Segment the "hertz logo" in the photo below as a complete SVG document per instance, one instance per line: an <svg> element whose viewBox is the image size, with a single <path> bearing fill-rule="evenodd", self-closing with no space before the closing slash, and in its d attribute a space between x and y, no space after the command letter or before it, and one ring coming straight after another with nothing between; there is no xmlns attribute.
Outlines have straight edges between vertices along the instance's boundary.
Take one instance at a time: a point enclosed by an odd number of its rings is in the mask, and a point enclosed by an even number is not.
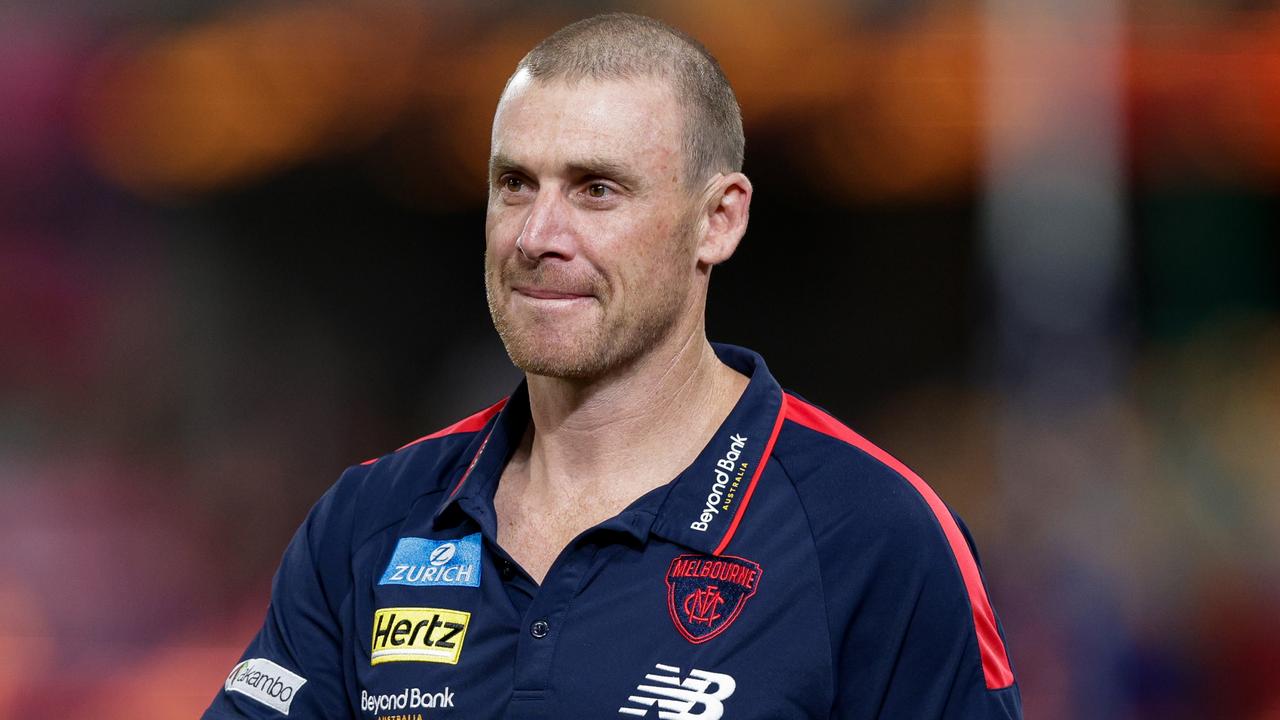
<svg viewBox="0 0 1280 720"><path fill-rule="evenodd" d="M409 661L457 664L470 620L470 613L447 609L402 607L378 609L374 616L371 658L372 665L388 662Z"/></svg>

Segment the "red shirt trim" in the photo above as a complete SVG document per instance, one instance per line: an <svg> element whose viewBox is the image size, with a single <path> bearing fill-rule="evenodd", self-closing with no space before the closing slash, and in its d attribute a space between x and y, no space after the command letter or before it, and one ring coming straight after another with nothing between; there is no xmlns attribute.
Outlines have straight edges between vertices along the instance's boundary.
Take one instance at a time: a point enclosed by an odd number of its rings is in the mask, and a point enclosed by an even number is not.
<svg viewBox="0 0 1280 720"><path fill-rule="evenodd" d="M788 419L808 428L843 441L860 449L903 476L924 499L941 527L959 567L970 602L987 688L993 690L1012 686L1014 679L1004 643L998 631L994 614L979 569L968 544L949 510L930 486L917 474L904 464L821 410L793 396L787 395L784 405Z"/></svg>
<svg viewBox="0 0 1280 720"><path fill-rule="evenodd" d="M460 433L475 432L481 429L499 412L504 408L510 398L504 398L493 405L461 420L447 427L412 441L400 447L397 451L402 450L425 441ZM374 458L361 463L361 465L370 465L376 462L379 458Z"/></svg>

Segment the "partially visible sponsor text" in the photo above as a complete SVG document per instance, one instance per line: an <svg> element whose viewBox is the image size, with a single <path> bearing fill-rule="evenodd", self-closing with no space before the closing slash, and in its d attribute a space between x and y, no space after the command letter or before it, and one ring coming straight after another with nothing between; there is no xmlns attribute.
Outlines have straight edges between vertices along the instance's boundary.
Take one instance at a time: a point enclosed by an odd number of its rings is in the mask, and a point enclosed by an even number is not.
<svg viewBox="0 0 1280 720"><path fill-rule="evenodd" d="M454 693L447 685L443 690L432 692L417 688L406 688L399 693L381 694L371 694L366 690L361 690L361 708L365 713L376 714L384 718L387 713L397 713L407 717L412 717L414 713L403 714L407 711L415 711L425 709L441 709L454 707Z"/></svg>
<svg viewBox="0 0 1280 720"><path fill-rule="evenodd" d="M240 693L287 716L295 698L307 681L304 677L290 671L270 660L263 658L252 658L243 661L235 666L227 678L224 687L226 691Z"/></svg>

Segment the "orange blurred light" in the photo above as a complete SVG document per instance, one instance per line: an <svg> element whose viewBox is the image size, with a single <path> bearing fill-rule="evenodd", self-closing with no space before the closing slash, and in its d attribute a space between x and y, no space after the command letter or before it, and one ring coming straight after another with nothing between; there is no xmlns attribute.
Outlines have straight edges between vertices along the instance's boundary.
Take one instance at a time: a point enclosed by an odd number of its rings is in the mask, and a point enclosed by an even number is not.
<svg viewBox="0 0 1280 720"><path fill-rule="evenodd" d="M1134 26L1135 37L1130 59L1130 80L1134 121L1134 138L1138 170L1145 179L1158 182L1208 181L1270 186L1280 183L1280 11L1244 13L1233 23L1188 22L1148 26L1140 22Z"/></svg>
<svg viewBox="0 0 1280 720"><path fill-rule="evenodd" d="M961 193L968 185L978 159L981 109L981 37L976 31L976 19L967 12L944 9L919 18L916 24L889 34L865 37L858 42L864 49L868 70L829 114L816 120L812 137L814 160L830 180L829 189L837 199L875 202L932 199Z"/></svg>
<svg viewBox="0 0 1280 720"><path fill-rule="evenodd" d="M1233 24L1193 17L1153 24L1149 8L1128 19L1128 78L1032 78L1004 99L1001 127L986 129L984 45L994 33L1023 31L986 23L978 9L954 4L931 5L895 19L892 28L866 27L851 7L827 0L677 2L658 0L641 8L692 33L716 53L738 92L751 139L763 130L821 179L832 199L851 201L915 201L966 193L981 162L983 136L996 132L1005 147L1037 148L1045 135L1071 130L1071 109L1060 107L1060 97L1085 97L1128 81L1134 156L1143 172L1176 179L1188 174L1255 183L1280 182L1280 12L1256 12ZM219 19L169 35L126 39L102 53L86 81L84 124L90 155L105 177L146 196L201 193L241 184L308 160L357 150L394 130L393 149L367 159L375 180L412 204L474 203L482 191L490 119L503 81L523 53L546 34L574 18L567 7L533 21L524 16L495 16L393 0L330 0L324 3L287 5ZM1056 32L1048 19L1040 52L1072 58L1089 51L1090 38ZM1091 83L1065 93L1062 82Z"/></svg>
<svg viewBox="0 0 1280 720"><path fill-rule="evenodd" d="M199 192L250 179L277 168L376 136L396 118L414 90L414 61L425 27L425 14L411 5L382 4L357 9L334 4L284 7L253 16L222 20L168 37L123 43L102 57L86 95L87 140L93 159L105 176L146 195Z"/></svg>

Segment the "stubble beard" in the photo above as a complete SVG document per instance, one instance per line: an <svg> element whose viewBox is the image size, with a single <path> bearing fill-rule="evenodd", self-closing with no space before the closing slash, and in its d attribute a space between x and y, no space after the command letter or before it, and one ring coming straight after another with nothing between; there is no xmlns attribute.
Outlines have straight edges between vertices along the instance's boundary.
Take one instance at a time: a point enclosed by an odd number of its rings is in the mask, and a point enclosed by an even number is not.
<svg viewBox="0 0 1280 720"><path fill-rule="evenodd" d="M551 340L540 333L537 321L518 322L509 315L509 305L513 275L529 273L513 267L514 260L499 267L491 267L486 256L486 296L493 323L513 364L526 373L579 381L595 380L630 365L665 339L678 324L685 295L680 285L655 278L648 290L633 289L640 301L637 307L623 308L611 307L614 299L601 277L593 279L596 301L600 306L601 321ZM533 271L535 280L540 269Z"/></svg>

